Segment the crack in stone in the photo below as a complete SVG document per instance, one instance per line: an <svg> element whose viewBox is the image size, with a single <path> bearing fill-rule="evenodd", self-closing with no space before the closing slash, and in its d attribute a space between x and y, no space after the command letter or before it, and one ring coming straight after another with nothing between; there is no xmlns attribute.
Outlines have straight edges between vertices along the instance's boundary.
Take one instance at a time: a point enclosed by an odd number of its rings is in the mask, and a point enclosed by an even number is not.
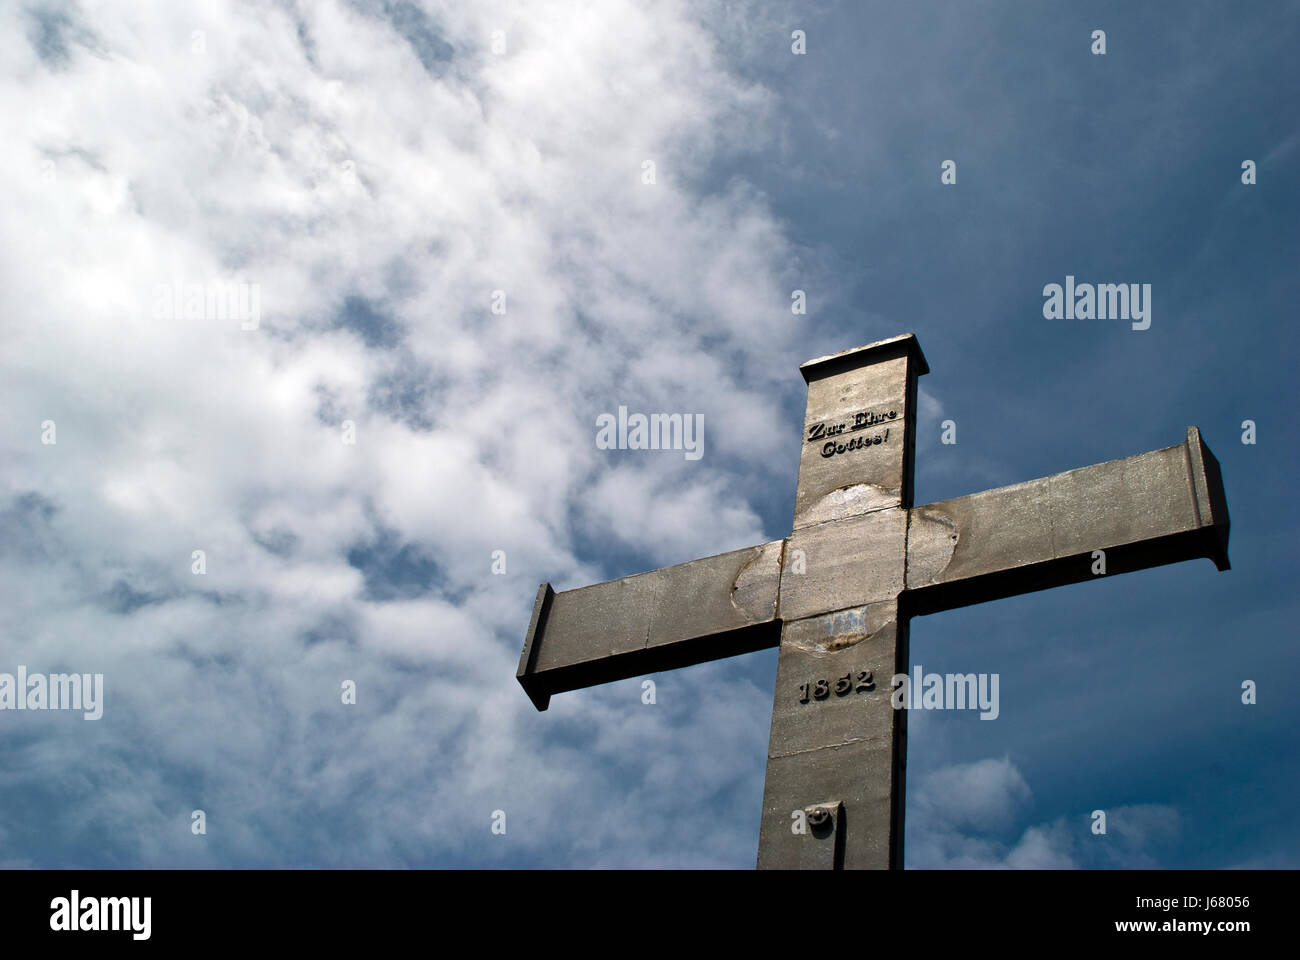
<svg viewBox="0 0 1300 960"><path fill-rule="evenodd" d="M646 619L646 631L643 649L649 649L651 637L654 624L655 612L658 608L658 602L662 585L662 581L658 579L654 582L654 594L651 604L649 614Z"/></svg>
<svg viewBox="0 0 1300 960"><path fill-rule="evenodd" d="M799 512L796 525L801 528L858 516L897 505L899 489L861 482L839 486L819 498L814 504Z"/></svg>
<svg viewBox="0 0 1300 960"><path fill-rule="evenodd" d="M864 606L852 607L787 623L782 636L782 644L793 650L816 656L834 654L897 629L897 611L891 607L887 609L881 604L869 604Z"/></svg>
<svg viewBox="0 0 1300 960"><path fill-rule="evenodd" d="M833 749L858 743L871 742L884 742L888 738L880 737L854 738L833 744L829 744L783 753L769 753L769 759L776 759L802 755L824 750Z"/></svg>
<svg viewBox="0 0 1300 960"><path fill-rule="evenodd" d="M850 647L870 640L883 631L896 625L896 618L890 618L873 630L853 630L835 633L827 640L810 639L792 635L789 640L789 645L804 652L818 654L839 652Z"/></svg>
<svg viewBox="0 0 1300 960"><path fill-rule="evenodd" d="M781 569L784 557L785 540L760 545L753 548L753 554L735 575L729 596L729 600L733 608L749 616L764 620L774 617L778 606ZM770 574L775 586L771 601L762 604L762 609L756 611L751 604L745 604L743 595L739 603L736 594L752 587L757 587L761 597L763 584ZM765 568L769 563L773 568L769 575ZM769 552L776 553L775 557L769 556Z"/></svg>
<svg viewBox="0 0 1300 960"><path fill-rule="evenodd" d="M910 589L926 586L938 581L951 563L960 541L958 527L951 517L926 507L908 510L907 542L905 561L905 585Z"/></svg>

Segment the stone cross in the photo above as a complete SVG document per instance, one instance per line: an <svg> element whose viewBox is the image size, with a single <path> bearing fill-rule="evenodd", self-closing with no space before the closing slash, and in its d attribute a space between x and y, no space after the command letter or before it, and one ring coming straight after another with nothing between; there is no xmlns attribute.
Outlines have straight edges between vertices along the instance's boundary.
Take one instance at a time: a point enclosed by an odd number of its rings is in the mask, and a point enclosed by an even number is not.
<svg viewBox="0 0 1300 960"><path fill-rule="evenodd" d="M910 617L1122 572L1205 556L1227 570L1228 513L1218 464L1193 426L1180 445L920 507L911 506L918 377L929 370L916 338L909 334L810 361L801 366L808 390L792 533L785 539L561 593L541 584L519 664L517 678L539 711L559 692L779 646L758 856L759 868L902 868L907 710L895 708L891 677L907 673Z"/></svg>

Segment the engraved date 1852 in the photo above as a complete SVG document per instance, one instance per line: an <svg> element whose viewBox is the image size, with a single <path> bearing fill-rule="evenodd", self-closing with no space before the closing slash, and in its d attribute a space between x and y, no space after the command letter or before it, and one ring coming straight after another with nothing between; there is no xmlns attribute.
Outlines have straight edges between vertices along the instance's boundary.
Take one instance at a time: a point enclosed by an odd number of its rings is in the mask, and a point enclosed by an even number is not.
<svg viewBox="0 0 1300 960"><path fill-rule="evenodd" d="M853 670L832 682L822 678L799 685L799 703L827 700L833 690L837 696L843 697L852 692L868 692L875 688L872 670L856 671L856 677Z"/></svg>

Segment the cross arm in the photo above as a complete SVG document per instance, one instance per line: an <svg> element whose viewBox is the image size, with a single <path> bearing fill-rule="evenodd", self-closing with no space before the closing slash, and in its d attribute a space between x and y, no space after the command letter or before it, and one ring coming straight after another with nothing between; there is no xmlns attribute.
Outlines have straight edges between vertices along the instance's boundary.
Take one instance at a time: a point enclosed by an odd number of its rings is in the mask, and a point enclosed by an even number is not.
<svg viewBox="0 0 1300 960"><path fill-rule="evenodd" d="M776 541L650 572L558 593L547 582L540 586L516 676L538 710L546 710L551 694L777 646L781 634L776 608L783 541Z"/></svg>
<svg viewBox="0 0 1300 960"><path fill-rule="evenodd" d="M1229 519L1218 462L1203 442L1197 427L1189 427L1184 444L913 509L909 519L906 574L908 612L924 614L1093 578L1093 551L1104 550L1107 575L1201 557L1212 559L1220 571L1228 569Z"/></svg>

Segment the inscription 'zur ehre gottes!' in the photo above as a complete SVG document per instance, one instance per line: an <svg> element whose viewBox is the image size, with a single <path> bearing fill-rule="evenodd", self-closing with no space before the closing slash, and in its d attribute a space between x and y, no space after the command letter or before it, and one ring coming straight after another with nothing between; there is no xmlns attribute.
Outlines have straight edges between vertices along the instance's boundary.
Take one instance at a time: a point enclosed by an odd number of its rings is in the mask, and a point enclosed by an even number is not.
<svg viewBox="0 0 1300 960"><path fill-rule="evenodd" d="M882 433L878 432L872 435L859 435L840 440L830 438L845 437L846 432L858 431L896 419L898 411L891 409L886 412L875 413L867 411L856 412L852 420L833 424L821 422L811 425L808 429L807 443L816 443L824 440L820 455L825 458L874 445L888 442L890 431L888 427Z"/></svg>

